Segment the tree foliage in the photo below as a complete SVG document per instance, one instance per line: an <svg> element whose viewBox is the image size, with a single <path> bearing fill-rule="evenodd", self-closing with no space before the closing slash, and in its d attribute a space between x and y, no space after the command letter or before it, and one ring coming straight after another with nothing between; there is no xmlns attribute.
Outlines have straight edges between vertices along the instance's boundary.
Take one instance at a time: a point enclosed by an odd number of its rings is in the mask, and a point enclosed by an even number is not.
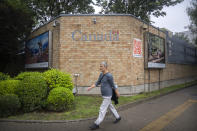
<svg viewBox="0 0 197 131"><path fill-rule="evenodd" d="M192 6L188 8L187 7L187 12L190 18L191 22L190 26L189 27L190 30L195 34L196 34L196 37L197 35L197 0L192 0L191 3ZM197 37L195 39L195 43L197 46Z"/></svg>
<svg viewBox="0 0 197 131"><path fill-rule="evenodd" d="M21 48L22 44L26 37L27 36L29 35L32 29L33 23L34 25L34 19L33 21L34 15L29 8L28 9L25 3L20 0L1 0L0 3L0 56L1 62L0 69L2 72L7 64L8 63L15 60L18 52L18 49Z"/></svg>
<svg viewBox="0 0 197 131"><path fill-rule="evenodd" d="M76 14L80 13L85 14L90 13L94 13L95 10L94 9L92 5L93 4L92 0L30 0L26 1L28 6L37 14L36 17L36 21L41 24L43 24L55 17L61 14L61 13L70 14Z"/></svg>
<svg viewBox="0 0 197 131"><path fill-rule="evenodd" d="M183 1L184 0L97 0L97 5L101 7L102 7L102 9L100 13L108 14L111 13L116 13L131 14L139 18L140 18L145 21L150 22L150 15L153 15L157 17L160 16L165 16L166 14L163 10L162 12L163 7L167 6L165 7L173 6Z"/></svg>

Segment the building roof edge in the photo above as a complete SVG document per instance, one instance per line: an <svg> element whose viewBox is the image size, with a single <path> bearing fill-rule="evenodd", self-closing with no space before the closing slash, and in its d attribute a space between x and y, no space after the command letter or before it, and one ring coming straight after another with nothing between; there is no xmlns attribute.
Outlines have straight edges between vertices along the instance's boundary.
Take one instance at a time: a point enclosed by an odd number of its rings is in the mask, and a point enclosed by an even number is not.
<svg viewBox="0 0 197 131"><path fill-rule="evenodd" d="M150 24L131 14L61 14L58 16L53 18L49 21L39 27L32 31L32 33L36 31L42 27L53 21L58 18L61 17L76 16L129 16L134 18L142 22L147 25L151 26L156 29L164 33L166 32L160 29L160 28Z"/></svg>

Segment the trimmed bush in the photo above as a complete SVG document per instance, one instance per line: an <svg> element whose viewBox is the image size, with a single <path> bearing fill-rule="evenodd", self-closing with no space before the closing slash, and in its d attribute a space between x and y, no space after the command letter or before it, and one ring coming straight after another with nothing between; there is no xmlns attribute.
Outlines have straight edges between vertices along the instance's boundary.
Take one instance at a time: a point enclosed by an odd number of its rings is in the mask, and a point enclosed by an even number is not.
<svg viewBox="0 0 197 131"><path fill-rule="evenodd" d="M48 110L57 111L62 111L70 108L70 106L71 108L74 100L74 97L72 93L69 89L62 87L58 87L60 88L55 88L51 90L48 96L47 102L48 104Z"/></svg>
<svg viewBox="0 0 197 131"><path fill-rule="evenodd" d="M19 87L16 91L16 93L18 96L20 100L22 109L24 112L28 112L33 111L37 109L41 109L41 106L45 98L46 100L47 96L47 85L44 79L44 78L41 73L35 72L29 72L27 73L29 74L22 78L22 79L20 83Z"/></svg>
<svg viewBox="0 0 197 131"><path fill-rule="evenodd" d="M16 114L18 110L19 109L21 104L20 103L18 96L14 94L8 94L4 95L0 95L0 117L5 117L7 116Z"/></svg>
<svg viewBox="0 0 197 131"><path fill-rule="evenodd" d="M0 81L10 79L10 76L1 72L0 73Z"/></svg>
<svg viewBox="0 0 197 131"><path fill-rule="evenodd" d="M43 75L39 72L22 72L18 74L14 79L18 80L22 80L27 77L34 75L36 76L36 75L40 76Z"/></svg>
<svg viewBox="0 0 197 131"><path fill-rule="evenodd" d="M5 81L0 81L0 95L11 94L15 94L15 92L19 85L20 81L18 80L3 80Z"/></svg>
<svg viewBox="0 0 197 131"><path fill-rule="evenodd" d="M70 89L72 92L73 86L72 79L70 75L71 74L65 73L64 73L56 69L51 69L43 73L44 76L50 90L57 87L64 87Z"/></svg>

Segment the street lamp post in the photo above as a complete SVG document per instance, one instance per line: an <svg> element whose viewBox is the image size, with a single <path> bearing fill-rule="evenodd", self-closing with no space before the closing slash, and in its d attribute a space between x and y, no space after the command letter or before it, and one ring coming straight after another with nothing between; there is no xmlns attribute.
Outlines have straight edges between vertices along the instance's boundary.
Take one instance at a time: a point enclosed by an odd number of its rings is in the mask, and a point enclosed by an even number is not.
<svg viewBox="0 0 197 131"><path fill-rule="evenodd" d="M77 82L77 78L78 78L80 74L79 73L75 73L74 75L75 79L75 87L73 93L75 95L79 94L78 93Z"/></svg>

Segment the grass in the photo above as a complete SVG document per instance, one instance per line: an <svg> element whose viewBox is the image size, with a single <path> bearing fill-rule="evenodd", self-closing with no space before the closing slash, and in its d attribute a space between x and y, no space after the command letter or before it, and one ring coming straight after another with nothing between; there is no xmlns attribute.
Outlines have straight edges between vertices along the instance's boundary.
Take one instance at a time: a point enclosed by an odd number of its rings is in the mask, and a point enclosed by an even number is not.
<svg viewBox="0 0 197 131"><path fill-rule="evenodd" d="M102 103L102 99L101 97L93 96L76 96L75 98L74 107L71 109L67 111L63 112L37 112L27 113L19 115L13 116L8 117L7 119L18 120L71 120L87 118L92 117L97 115L99 108L101 101Z"/></svg>
<svg viewBox="0 0 197 131"><path fill-rule="evenodd" d="M94 117L98 115L99 108L102 101L102 98L97 96L76 96L75 98L74 107L71 109L67 111L63 112L35 112L22 114L14 116L11 116L5 119L20 120L73 120L87 118ZM189 82L185 84L181 84L168 87L164 88L159 91L159 90L148 93L143 93L133 96L122 96L120 97L118 106L116 106L117 108L121 106L122 105L130 103L135 101L144 99L150 97L156 96L162 94L170 92L193 85L197 84L197 81L192 81L194 82Z"/></svg>
<svg viewBox="0 0 197 131"><path fill-rule="evenodd" d="M197 84L197 80L195 81L190 82L183 84L175 85L160 89L160 90L153 91L149 93L144 93L133 96L124 96L120 97L119 101L120 103L119 107L120 106L122 105L125 104L139 100L144 99L150 97L157 96L161 94L164 94L170 92L175 91L179 89L194 85L196 85Z"/></svg>

